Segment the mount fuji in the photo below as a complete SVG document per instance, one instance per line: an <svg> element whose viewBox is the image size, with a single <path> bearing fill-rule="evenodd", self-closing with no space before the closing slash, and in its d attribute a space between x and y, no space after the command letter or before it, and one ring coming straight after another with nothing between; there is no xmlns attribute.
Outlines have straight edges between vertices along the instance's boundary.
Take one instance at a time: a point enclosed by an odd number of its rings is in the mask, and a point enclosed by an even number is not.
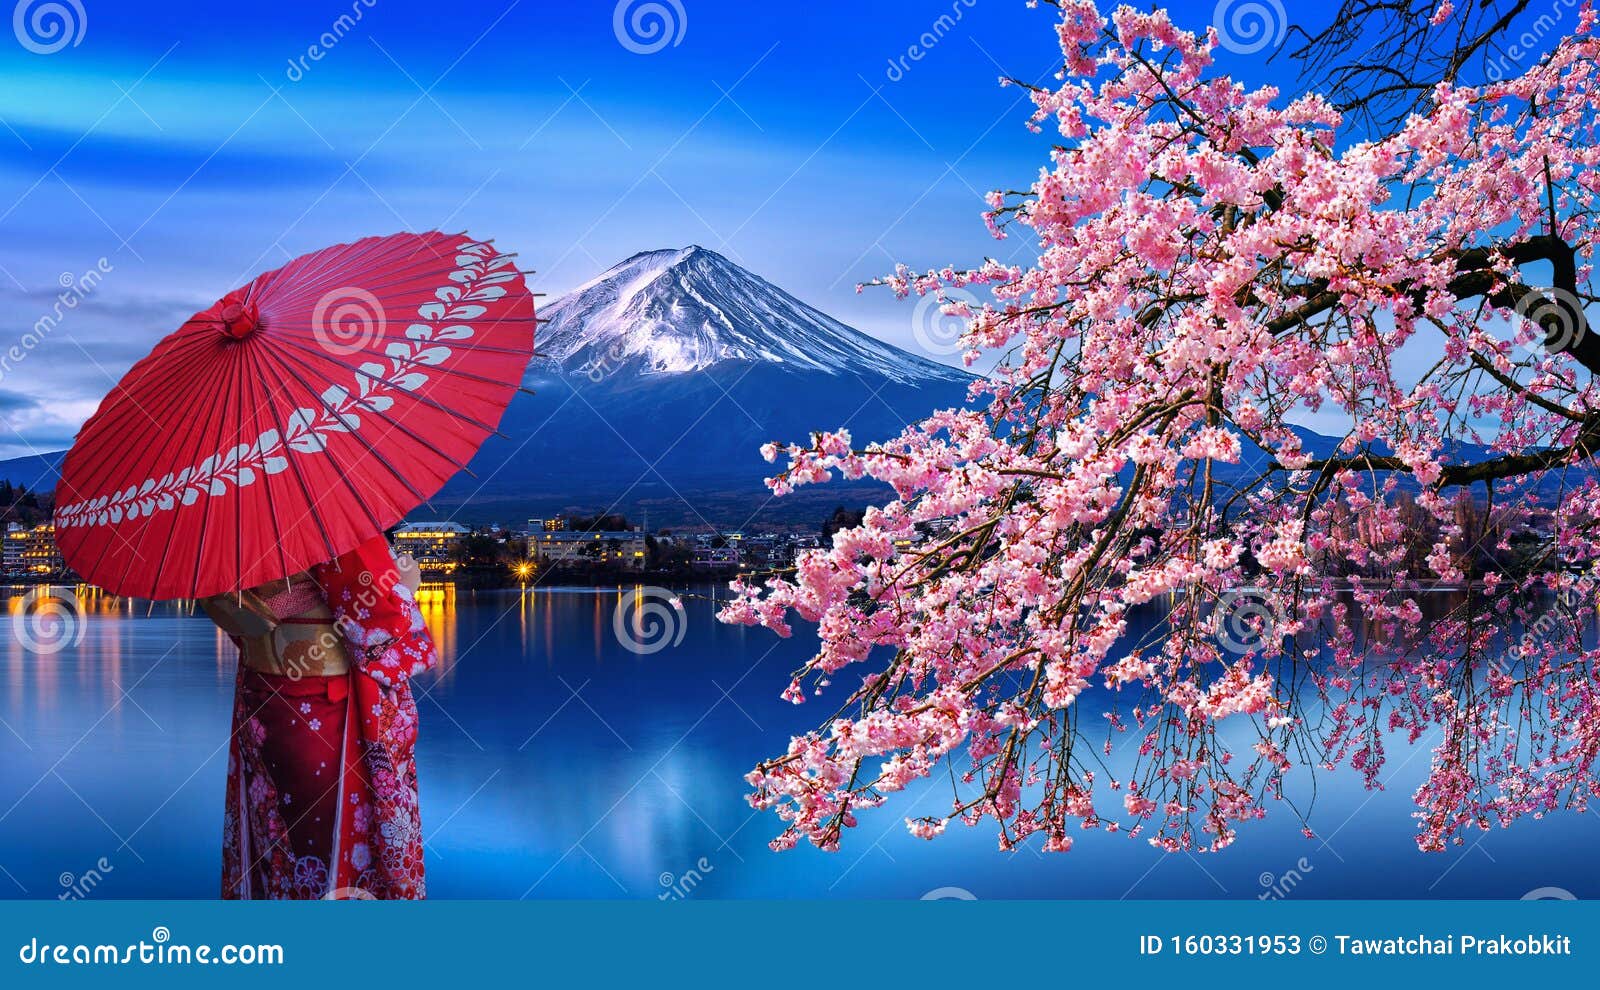
<svg viewBox="0 0 1600 990"><path fill-rule="evenodd" d="M777 469L760 458L759 447L769 441L805 441L813 430L847 429L862 442L890 438L936 409L964 405L970 375L891 346L843 324L709 249L692 247L637 253L564 296L540 306L539 353L528 368L524 383L534 394L518 393L499 426L504 436L491 437L469 466L412 517L515 524L528 517L559 512L617 512L658 525L746 528L764 523L819 523L836 504L860 505L891 494L886 486L863 482L806 487L782 499L772 500L761 481ZM36 488L53 488L61 452L0 462L0 477Z"/></svg>
<svg viewBox="0 0 1600 990"><path fill-rule="evenodd" d="M700 372L724 362L762 362L785 366L794 373L817 372L835 376L876 376L900 384L969 380L965 374L902 351L848 327L708 249L694 245L680 250L639 252L540 310L541 317L550 321L540 331L538 348L549 366L588 373L598 364L608 373L623 366L642 376Z"/></svg>
<svg viewBox="0 0 1600 990"><path fill-rule="evenodd" d="M891 346L839 322L711 250L691 247L637 253L540 309L539 355L530 365L525 384L536 393L517 395L500 426L506 437L491 438L470 465L476 477L457 475L433 501L434 507L468 520L507 520L566 509L612 510L659 524L741 527L762 522L819 522L836 503L858 504L890 493L883 485L832 483L771 501L761 480L776 470L759 457L759 445L769 441L805 441L813 430L847 428L861 441L888 439L935 409L963 405L970 375Z"/></svg>
<svg viewBox="0 0 1600 990"><path fill-rule="evenodd" d="M771 500L761 480L777 470L759 457L759 446L768 441L805 441L813 430L849 429L858 442L891 438L935 409L965 405L970 375L891 346L845 325L707 248L691 247L638 253L540 309L539 355L530 364L524 382L535 394L518 393L499 426L503 436L491 437L471 463L412 517L510 523L544 514L617 512L659 526L754 527L764 523L818 523L838 504L859 505L889 496L888 487L865 482L805 486L783 499ZM0 477L36 489L53 487L62 452L0 461ZM1320 458L1338 450L1339 439L1297 428L1306 451ZM1462 443L1453 458L1469 462L1489 456L1488 448ZM1236 470L1252 478L1262 465L1247 462Z"/></svg>

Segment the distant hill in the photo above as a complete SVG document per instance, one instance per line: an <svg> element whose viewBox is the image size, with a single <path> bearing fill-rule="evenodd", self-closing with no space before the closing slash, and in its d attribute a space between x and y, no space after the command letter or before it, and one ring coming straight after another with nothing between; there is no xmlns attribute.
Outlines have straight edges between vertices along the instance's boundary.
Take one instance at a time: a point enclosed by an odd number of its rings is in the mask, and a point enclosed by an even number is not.
<svg viewBox="0 0 1600 990"><path fill-rule="evenodd" d="M934 410L963 404L970 375L880 342L820 312L715 252L695 246L637 254L541 309L540 352L525 381L537 394L517 396L500 426L507 438L491 438L471 465L478 478L458 474L434 500L435 507L471 521L504 520L571 509L620 511L661 524L740 528L763 523L819 523L837 505L885 499L891 490L878 484L832 484L771 501L761 480L776 470L759 457L759 446L771 440L806 440L812 430L846 427L861 441L889 438Z"/></svg>
<svg viewBox="0 0 1600 990"><path fill-rule="evenodd" d="M817 526L838 504L857 506L891 496L886 485L835 482L772 500L761 481L776 469L759 458L759 446L768 441L805 441L813 430L846 427L859 442L888 439L935 409L963 405L970 375L877 340L834 319L710 249L691 247L638 253L541 309L540 353L528 370L525 384L537 394L516 396L499 425L504 437L491 437L471 464L473 475L459 474L413 518L446 517L469 523L515 523L547 514L617 512L660 526L707 526L725 529L798 524ZM0 477L35 488L53 488L61 452L0 462ZM1339 440L1299 429L1305 449L1315 457L1333 455ZM1266 458L1247 452L1245 462L1218 477L1233 482L1252 479ZM1489 455L1485 447L1463 444L1455 446L1452 460L1477 460ZM1550 478L1541 494L1556 499L1561 479Z"/></svg>

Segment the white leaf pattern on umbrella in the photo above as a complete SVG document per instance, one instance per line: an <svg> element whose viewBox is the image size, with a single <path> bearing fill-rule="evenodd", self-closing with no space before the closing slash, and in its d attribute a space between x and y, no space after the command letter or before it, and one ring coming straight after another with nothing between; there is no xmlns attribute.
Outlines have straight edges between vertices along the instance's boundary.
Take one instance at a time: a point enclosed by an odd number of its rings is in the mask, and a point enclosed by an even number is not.
<svg viewBox="0 0 1600 990"><path fill-rule="evenodd" d="M116 523L196 503L201 495L225 495L230 481L236 489L256 483L258 470L266 475L278 475L289 466L284 453L316 454L327 450L328 434L354 432L361 428L360 410L383 414L394 406L394 397L383 393L393 390L416 392L430 377L416 368L442 366L453 352L436 341L470 339L476 331L470 326L456 323L440 328L421 322L405 329L407 338L435 345L415 351L403 342L391 342L385 352L394 360L392 369L375 362L361 363L355 377L356 395L338 384L323 392L324 410L300 408L290 415L283 433L273 428L263 432L254 445L244 444L210 456L196 466L130 487L124 492L57 508L54 523L61 527ZM468 241L458 248L457 269L448 276L456 285L439 287L434 294L440 302L423 304L418 311L420 318L437 322L472 319L488 311L482 304L454 305L462 300L488 302L505 297L503 284L516 276L509 256L495 255L489 244Z"/></svg>

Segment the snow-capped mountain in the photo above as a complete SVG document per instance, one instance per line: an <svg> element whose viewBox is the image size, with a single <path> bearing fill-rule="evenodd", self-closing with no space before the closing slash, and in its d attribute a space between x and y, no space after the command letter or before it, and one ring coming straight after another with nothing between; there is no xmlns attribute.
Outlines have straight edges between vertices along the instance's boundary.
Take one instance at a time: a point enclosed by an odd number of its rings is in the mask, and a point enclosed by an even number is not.
<svg viewBox="0 0 1600 990"><path fill-rule="evenodd" d="M966 381L962 373L878 341L809 306L773 284L706 248L694 245L685 248L639 252L541 309L540 353L566 373L603 369L608 373L624 366L640 375L695 373L725 361L764 361L832 375L878 375L895 382Z"/></svg>
<svg viewBox="0 0 1600 990"><path fill-rule="evenodd" d="M693 247L637 254L540 309L539 353L525 377L535 394L518 394L499 425L504 436L490 438L471 465L472 474L460 474L414 516L509 523L552 512L620 512L658 524L747 528L761 521L819 523L837 503L857 504L889 496L882 485L837 482L803 488L783 499L769 500L761 479L775 471L757 452L766 441L806 441L813 430L849 429L859 443L889 438L934 410L965 404L968 375L876 340L837 321L712 251ZM0 462L0 477L35 488L52 487L62 454L56 452ZM1327 457L1337 449L1338 439L1297 429L1308 452ZM1471 461L1488 453L1474 445L1463 445L1459 457ZM1262 465L1246 462L1236 472L1241 480L1254 477Z"/></svg>
<svg viewBox="0 0 1600 990"><path fill-rule="evenodd" d="M620 512L658 524L745 528L764 520L819 523L835 506L888 497L886 486L843 482L801 489L792 496L770 501L761 480L776 470L758 455L766 441L806 441L813 431L846 428L862 443L890 438L934 410L964 404L970 375L890 346L837 321L709 249L690 247L636 254L564 296L540 305L539 353L524 379L535 394L517 394L499 426L503 436L491 437L469 467L413 516L510 523L551 512ZM59 454L0 463L0 477L52 486Z"/></svg>
<svg viewBox="0 0 1600 990"><path fill-rule="evenodd" d="M963 404L970 375L888 345L830 317L711 250L693 247L638 253L540 309L539 357L530 366L526 381L536 394L516 396L500 428L508 437L491 438L471 466L477 477L457 476L435 503L463 507L464 518L512 519L517 512L612 509L666 523L745 527L759 508L761 519L818 522L835 504L884 497L888 489L863 483L808 488L771 502L761 480L775 471L758 454L767 441L806 441L814 430L848 429L863 443L892 437L934 410Z"/></svg>

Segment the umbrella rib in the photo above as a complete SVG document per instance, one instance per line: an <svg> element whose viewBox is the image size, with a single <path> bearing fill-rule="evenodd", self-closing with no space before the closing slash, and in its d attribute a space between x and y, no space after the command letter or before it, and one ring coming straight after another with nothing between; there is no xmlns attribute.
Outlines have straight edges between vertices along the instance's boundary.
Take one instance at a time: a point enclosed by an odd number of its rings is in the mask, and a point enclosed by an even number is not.
<svg viewBox="0 0 1600 990"><path fill-rule="evenodd" d="M349 429L346 434L356 437L368 452L421 502L427 498L377 450L368 439L361 435L359 429ZM274 354L280 368L289 373L309 391L316 392L311 386L301 378L298 372L284 361L282 355ZM342 418L336 409L322 397L322 393L316 393L318 400L326 411L342 422ZM362 505L375 529L380 531L384 528L372 515L363 501ZM454 458L444 458L454 464ZM333 449L324 444L325 451ZM384 416L384 422L391 422Z"/></svg>
<svg viewBox="0 0 1600 990"><path fill-rule="evenodd" d="M363 283L355 287L381 295L380 290L416 282L431 272L446 276L457 269L455 259L436 256L417 258L414 262L410 256L395 266L383 265L372 265L364 270L383 281ZM317 283L295 290L294 295L304 298L324 285L341 280L330 273ZM490 255L475 262L485 265L511 257L510 255ZM413 291L430 294L438 287L430 285L426 289L420 288ZM512 267L506 272L521 275L520 271ZM486 269L486 274L494 269Z"/></svg>
<svg viewBox="0 0 1600 990"><path fill-rule="evenodd" d="M362 238L294 258L277 268L256 277L250 284L261 282L260 289L249 296L253 299L275 287L280 281L293 277L303 283L295 292L303 293L319 286L323 277L343 266L353 257L358 257L364 253L372 253L376 242L392 238L402 238L407 236L403 233ZM381 251L386 257L405 249L396 244Z"/></svg>
<svg viewBox="0 0 1600 990"><path fill-rule="evenodd" d="M329 554L327 560L334 560L340 553L327 533L319 514L315 511L320 502L320 497L312 497L309 488L299 470L298 463L291 450L286 450L286 458L291 468L295 472L306 498L307 507L306 512L316 522ZM373 528L381 532L382 528L360 495L355 489L342 464L336 464L335 472L349 492L353 501L360 506ZM274 379L281 384L287 384L276 373L277 367L282 367L281 362L276 362L276 366L268 364L274 371ZM323 450L333 460L332 449L324 444ZM301 381L302 387L312 390ZM288 440L286 435L284 441L288 447Z"/></svg>
<svg viewBox="0 0 1600 990"><path fill-rule="evenodd" d="M515 381L507 381L457 369L444 369L450 375L476 382L501 388L512 389L516 387L521 376ZM285 343L304 351L311 351L311 349L303 344L285 339ZM416 362L411 362L412 366L419 368L429 368L434 366L426 365ZM472 347L469 341L466 350L471 351ZM386 379L377 379L391 385ZM374 358L379 356L367 353ZM387 354L382 356L387 359ZM391 338L383 338L387 341Z"/></svg>
<svg viewBox="0 0 1600 990"><path fill-rule="evenodd" d="M112 407L104 410L105 419L101 421L101 409L89 418L97 428L109 422L112 416L126 417L137 414L149 417L149 413L137 405L137 387L146 386L151 380L148 372L137 377L131 386L125 384L138 368L137 363L123 379L115 384L110 395L121 395L129 400L131 407ZM196 333L187 338L176 342L171 350L162 356L164 362L199 347L206 342ZM156 386L164 385L172 379L187 374L193 369L180 366L163 368L160 377L147 386L153 391ZM91 422L86 422L75 437L82 435Z"/></svg>
<svg viewBox="0 0 1600 990"><path fill-rule="evenodd" d="M314 510L318 503L317 498L312 495L311 487L308 483L292 450L285 450L285 458L289 471L293 474L307 507L302 516L310 515L316 526L329 560L336 558L339 554L320 516ZM279 387L273 390L274 397L288 393L287 384L274 373L273 380ZM264 371L272 371L270 364L263 360L262 365ZM280 434L280 438L287 448L287 438ZM296 520L297 526L300 520Z"/></svg>
<svg viewBox="0 0 1600 990"><path fill-rule="evenodd" d="M436 448L435 445L425 440L399 420L369 409L364 409L362 415L371 414L383 422L403 432L420 446L424 447L447 461L458 470L473 474L468 467L455 458ZM391 466L390 470L421 500L426 501L427 497L423 495L395 470ZM285 362L289 355L276 353L275 357L286 370L293 374L293 370ZM303 361L296 360L297 365L310 371L316 370ZM332 413L332 407L324 403ZM415 397L415 393L406 393ZM374 451L374 455L383 458ZM351 435L358 435L355 430ZM385 460L385 467L390 467Z"/></svg>
<svg viewBox="0 0 1600 990"><path fill-rule="evenodd" d="M221 391L224 398L219 405L218 440L228 431L228 419L227 410L229 397L237 397L242 407L241 388L237 387L237 380L242 379L242 356L235 352L229 367L228 379ZM187 597L193 598L200 582L201 569L206 553L206 540L212 519L211 509L214 499L207 492L198 532L195 559ZM215 452L212 457L221 457L223 443L214 443ZM228 445L230 449L237 445L237 428L234 429L234 442Z"/></svg>
<svg viewBox="0 0 1600 990"><path fill-rule="evenodd" d="M398 263L398 271L419 270L443 261L442 253L436 250L446 235L429 234L411 234L417 240L407 243L397 243L378 247L374 242L407 235L392 235L362 239L329 251L328 258L317 258L315 271L295 273L302 283L295 287L293 295L303 298L320 292L327 286L340 280L340 272L356 259L372 270L395 263L394 259L404 254L404 259ZM430 255L412 263L412 258L426 249ZM279 279L274 278L270 284L275 285Z"/></svg>
<svg viewBox="0 0 1600 990"><path fill-rule="evenodd" d="M206 409L201 423L193 434L193 452L179 464L192 465L201 455L207 440L208 427L214 413L220 426L221 416L218 406L214 405ZM149 598L155 599L159 597L158 593L162 576L174 542L171 536L171 530L177 526L175 522L168 530L168 538L162 545L160 558L156 562L151 574ZM216 376L219 386L226 382L225 368L223 373ZM119 584L129 576L127 567L119 578ZM175 511L181 507L181 496L173 496L178 499L179 505L173 507ZM219 359L226 356L224 352L218 351ZM172 435L176 438L178 434L175 429ZM180 467L175 469L174 473L184 469Z"/></svg>
<svg viewBox="0 0 1600 990"><path fill-rule="evenodd" d="M307 331L317 332L316 323L284 323L273 321L264 326L264 331L269 334L273 331L280 331L284 333L303 334ZM490 344L483 344L473 348L486 353L509 353L513 356L523 352L533 358L533 353L520 347L496 347ZM488 325L492 326L498 323L542 323L543 317L502 317L497 320L481 320ZM410 341L410 337L394 336L394 334L384 334L381 341ZM475 320L458 320L458 323L474 323Z"/></svg>
<svg viewBox="0 0 1600 990"><path fill-rule="evenodd" d="M265 380L260 367L261 357L252 350L246 356L250 371L248 378L253 393L260 394L260 400L251 403L252 432L259 438L266 430L262 427L264 410L268 428L277 429L277 424L271 422L273 394L265 392ZM272 475L267 474L263 466L260 478L263 496L271 519L271 543L277 554L279 575L287 580L290 574L290 566L283 549L281 536L283 529L272 494ZM237 526L239 584L243 582L245 570L243 562L243 496L237 500L239 515ZM251 563L253 569L258 560Z"/></svg>
<svg viewBox="0 0 1600 990"><path fill-rule="evenodd" d="M311 348L297 342L285 339L284 343L296 349L322 358L338 366L374 381L393 388L395 384L388 379L373 375L323 352ZM434 408L482 430L493 433L497 428L484 423L473 417L444 405L428 397L410 393L416 398ZM512 383L481 379L477 380L505 388L517 387ZM464 375L466 377L476 378L476 376ZM464 374L456 371L452 374Z"/></svg>
<svg viewBox="0 0 1600 990"><path fill-rule="evenodd" d="M124 452L122 456L114 461L106 460L108 468L93 477L105 479L92 487L84 486L88 491L88 495L78 495L78 499L90 499L98 497L106 487L110 486L117 473L126 469L125 465L132 461L134 453L130 447L120 447ZM141 558L141 546L125 540L132 550L118 576L117 586L120 590L131 573L135 561ZM167 434L159 449L159 453L165 454L166 450L181 447L183 436L178 431L174 430ZM115 441L117 435L108 435L101 430L94 439L105 437L104 443L89 448L85 451L86 455L92 458L98 454L102 446ZM166 549L170 547L170 539L163 550L162 560L157 565L157 574L164 564ZM202 438L196 437L195 447L198 450ZM75 493L83 490L74 485L72 487ZM207 368L216 362L207 362ZM63 486L69 484L63 480ZM115 486L120 490L120 484Z"/></svg>
<svg viewBox="0 0 1600 990"><path fill-rule="evenodd" d="M325 411L341 419L334 405L307 380L322 380L322 363L353 371L362 381L382 383L458 422L452 442L482 442L472 433L502 435L495 427L418 391L409 391L302 340L309 324L276 323L266 318L261 329L284 331L249 340L261 353L218 345L213 328L194 325L192 318L133 367L111 392L111 404L91 417L75 438L82 470L57 486L76 501L118 494L127 487L120 475L136 468L155 479L198 466L206 455L220 460L242 445L237 435L248 427L256 430L246 442L255 442L267 429L278 429L275 399L294 389L289 380L314 395ZM393 309L425 306L454 290L465 296L468 286L503 285L510 312L498 318L458 321L487 331L505 322L509 338L522 337L511 326L542 323L535 314L516 315L528 293L524 272L506 265L516 255L494 251L493 242L434 230L362 238L293 259L244 285L244 298L297 312L342 277L364 292L395 290L380 305ZM190 598L202 587L203 565L226 551L207 546L225 506L214 506L208 491L196 527L182 526L180 518L194 516L181 505L149 515L132 542L115 526L110 532L131 550L118 573L117 588L136 575L135 563L148 563L140 552L160 540L160 554L150 578L150 596L169 595L179 582L166 575L181 533L194 536L195 560L187 591ZM390 461L378 444L397 431L457 470L472 474L466 463L423 438L402 416L360 408L384 429L375 438L350 429L364 450L421 503L428 502L419 487ZM505 412L499 391L518 389L521 376L510 382L467 371L440 368L432 383L449 391L450 381L480 383L484 388L456 386L463 398ZM330 464L373 528L383 527L350 472L361 465L360 453L323 444ZM261 480L280 572L293 566L283 544L279 501L272 495L285 484L262 473ZM285 456L330 558L338 550L317 508L306 472L291 448ZM245 508L241 491L234 491L234 585L245 579ZM527 348L503 347L476 340L463 341L462 354L496 355L530 358L532 339ZM418 283L455 275L463 255L471 259L464 271L482 270L481 277L427 289ZM103 539L87 541L81 549L108 550L110 543ZM266 551L249 565L252 573L271 556ZM435 366L413 362L404 367L425 372ZM283 351L266 346L273 338L282 342ZM141 413L153 429L139 430ZM186 412L198 412L190 431ZM357 287L361 275L378 280ZM189 398L196 389L203 399L197 403ZM387 495L386 508L400 503Z"/></svg>
<svg viewBox="0 0 1600 990"><path fill-rule="evenodd" d="M334 271L356 260L370 267L379 267L394 264L404 265L426 250L429 256L415 263L418 267L439 262L442 258L437 249L450 236L436 231L404 232L361 239L346 246L348 250L319 259L320 266L316 271L307 273L307 287L313 287L331 278Z"/></svg>

